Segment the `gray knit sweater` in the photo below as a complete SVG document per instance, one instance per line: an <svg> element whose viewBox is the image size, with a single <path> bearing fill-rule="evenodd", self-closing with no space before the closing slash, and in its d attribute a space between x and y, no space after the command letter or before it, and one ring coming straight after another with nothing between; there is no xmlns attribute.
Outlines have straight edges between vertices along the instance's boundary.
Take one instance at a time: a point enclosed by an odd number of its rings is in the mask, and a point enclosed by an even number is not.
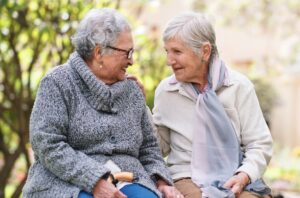
<svg viewBox="0 0 300 198"><path fill-rule="evenodd" d="M81 57L75 52L70 57L66 64L56 67L52 70L42 79L30 119L30 140L36 161L31 166L26 183L23 189L23 197L50 197L77 198L81 189L91 193L94 186L99 179L110 170L103 166L109 159L116 163L122 170L134 173L134 182L145 186L160 195L151 179L155 173L171 184L172 182L167 169L161 156L157 142L153 134L153 129L146 108L143 96L136 83L130 80L121 81L109 86L97 79L87 66Z"/></svg>

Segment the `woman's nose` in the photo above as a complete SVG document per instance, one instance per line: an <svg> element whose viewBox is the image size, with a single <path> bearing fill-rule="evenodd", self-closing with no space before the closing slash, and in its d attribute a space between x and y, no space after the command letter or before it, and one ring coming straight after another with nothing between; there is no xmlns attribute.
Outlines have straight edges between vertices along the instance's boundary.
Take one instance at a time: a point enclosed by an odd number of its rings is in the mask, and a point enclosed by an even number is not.
<svg viewBox="0 0 300 198"><path fill-rule="evenodd" d="M167 65L171 66L176 62L175 59L174 59L168 55L167 60Z"/></svg>
<svg viewBox="0 0 300 198"><path fill-rule="evenodd" d="M129 66L133 65L133 57L132 57L128 59L128 64Z"/></svg>

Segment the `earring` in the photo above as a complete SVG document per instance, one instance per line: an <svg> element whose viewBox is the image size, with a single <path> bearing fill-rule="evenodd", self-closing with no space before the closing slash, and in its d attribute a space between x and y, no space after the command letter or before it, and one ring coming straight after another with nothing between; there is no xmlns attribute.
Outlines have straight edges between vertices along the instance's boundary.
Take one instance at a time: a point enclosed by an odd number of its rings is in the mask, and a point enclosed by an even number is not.
<svg viewBox="0 0 300 198"><path fill-rule="evenodd" d="M103 61L100 61L99 68L102 69L103 65Z"/></svg>

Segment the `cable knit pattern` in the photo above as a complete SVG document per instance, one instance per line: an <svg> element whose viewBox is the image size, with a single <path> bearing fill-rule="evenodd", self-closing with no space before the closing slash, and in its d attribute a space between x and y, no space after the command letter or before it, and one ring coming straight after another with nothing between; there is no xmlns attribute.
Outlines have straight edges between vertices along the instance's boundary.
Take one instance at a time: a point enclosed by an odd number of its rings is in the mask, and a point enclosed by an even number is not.
<svg viewBox="0 0 300 198"><path fill-rule="evenodd" d="M28 177L23 190L23 197L58 197L77 198L81 189L91 193L94 186L101 177L110 171L103 166L108 159L112 160L124 171L134 172L135 182L145 186L161 196L151 179L151 175L158 174L170 184L173 184L160 153L150 120L148 116L143 96L136 83L130 80L121 81L109 86L97 79L79 55L75 52L70 57L67 63L56 67L52 70L42 79L30 119L30 140L34 152L35 160L29 171Z"/></svg>

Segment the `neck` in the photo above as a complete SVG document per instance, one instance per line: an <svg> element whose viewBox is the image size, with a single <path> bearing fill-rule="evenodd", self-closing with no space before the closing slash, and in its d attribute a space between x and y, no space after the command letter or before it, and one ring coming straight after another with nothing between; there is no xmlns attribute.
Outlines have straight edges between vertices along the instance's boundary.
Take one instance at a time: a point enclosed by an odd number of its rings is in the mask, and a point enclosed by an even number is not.
<svg viewBox="0 0 300 198"><path fill-rule="evenodd" d="M100 70L102 69L98 67L100 66L93 60L85 60L86 63L90 69L93 74L100 80L106 84L109 85L113 84L115 82L110 81L110 80L105 78L104 76L103 78L103 75Z"/></svg>
<svg viewBox="0 0 300 198"><path fill-rule="evenodd" d="M191 83L195 84L195 85L201 92L204 91L205 88L208 82L207 75L208 77L208 64L206 65L203 67L202 66L198 76L197 75L197 79L193 82Z"/></svg>
<svg viewBox="0 0 300 198"><path fill-rule="evenodd" d="M199 80L199 82L197 83L192 83L195 84L196 87L202 92L203 92L208 82L207 78Z"/></svg>

